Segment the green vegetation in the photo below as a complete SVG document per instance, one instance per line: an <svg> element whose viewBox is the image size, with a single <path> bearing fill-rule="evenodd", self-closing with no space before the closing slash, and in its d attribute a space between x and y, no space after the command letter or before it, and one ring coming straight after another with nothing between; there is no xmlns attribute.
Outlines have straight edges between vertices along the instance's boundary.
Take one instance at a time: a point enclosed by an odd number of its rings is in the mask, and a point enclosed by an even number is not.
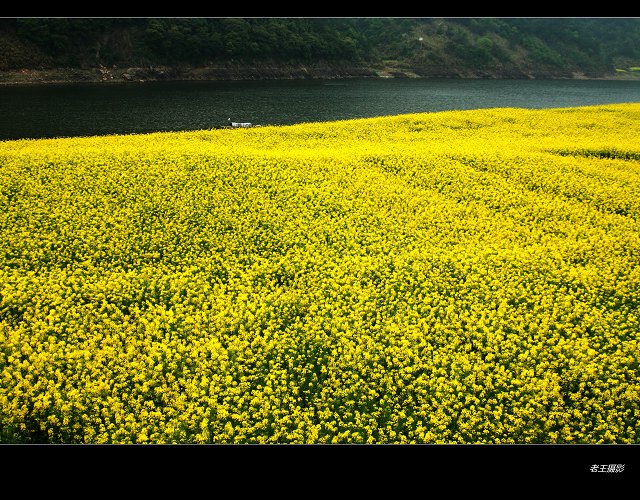
<svg viewBox="0 0 640 500"><path fill-rule="evenodd" d="M348 63L355 66L413 72L422 76L488 76L519 77L570 76L577 72L594 77L616 73L616 68L637 67L640 62L640 18L262 18L2 18L0 22L0 71L31 69L113 67L185 66L198 67L225 64L289 64Z"/></svg>

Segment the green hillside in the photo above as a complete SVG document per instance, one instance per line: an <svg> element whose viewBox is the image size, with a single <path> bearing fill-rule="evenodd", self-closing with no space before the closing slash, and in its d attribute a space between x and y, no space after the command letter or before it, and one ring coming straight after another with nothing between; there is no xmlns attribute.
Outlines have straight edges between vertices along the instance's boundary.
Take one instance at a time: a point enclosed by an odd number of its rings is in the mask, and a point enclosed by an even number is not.
<svg viewBox="0 0 640 500"><path fill-rule="evenodd" d="M353 76L370 75L445 77L550 78L632 76L640 65L640 18L2 18L0 22L0 72L65 69L87 70L136 68L149 71L162 67L163 71L151 76L178 77L188 71L193 76L198 69L202 78L244 77L248 78L298 76Z"/></svg>

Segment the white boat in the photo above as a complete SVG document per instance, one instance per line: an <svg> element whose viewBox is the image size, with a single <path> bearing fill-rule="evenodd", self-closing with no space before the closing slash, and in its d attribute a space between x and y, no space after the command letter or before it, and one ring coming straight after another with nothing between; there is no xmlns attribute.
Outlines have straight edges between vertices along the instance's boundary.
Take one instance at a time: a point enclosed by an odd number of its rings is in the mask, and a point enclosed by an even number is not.
<svg viewBox="0 0 640 500"><path fill-rule="evenodd" d="M254 125L252 123L248 122L233 122L229 117L228 120L228 126L232 127L233 128L246 128L251 127Z"/></svg>

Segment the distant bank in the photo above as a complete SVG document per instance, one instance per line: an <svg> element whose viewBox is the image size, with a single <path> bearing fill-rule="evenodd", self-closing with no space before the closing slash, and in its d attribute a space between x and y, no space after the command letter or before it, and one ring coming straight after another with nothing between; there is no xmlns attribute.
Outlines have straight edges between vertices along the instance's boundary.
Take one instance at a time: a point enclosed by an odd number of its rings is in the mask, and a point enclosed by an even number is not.
<svg viewBox="0 0 640 500"><path fill-rule="evenodd" d="M376 78L458 78L503 79L604 79L609 80L640 79L640 71L617 71L613 73L593 75L568 71L524 70L472 70L460 67L424 66L411 68L403 67L371 67L343 64L293 65L269 64L229 64L204 67L173 67L163 66L135 67L99 66L91 68L24 69L8 71L0 71L0 84L91 83L115 83L161 81L204 81L313 79Z"/></svg>

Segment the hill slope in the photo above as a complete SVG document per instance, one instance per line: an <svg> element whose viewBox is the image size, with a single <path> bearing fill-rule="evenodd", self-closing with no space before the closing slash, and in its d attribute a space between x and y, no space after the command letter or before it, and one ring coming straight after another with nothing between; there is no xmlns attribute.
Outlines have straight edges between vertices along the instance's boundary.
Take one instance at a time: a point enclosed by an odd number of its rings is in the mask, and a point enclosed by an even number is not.
<svg viewBox="0 0 640 500"><path fill-rule="evenodd" d="M87 80L300 78L362 76L483 77L488 78L596 78L630 76L640 64L640 19L630 18L295 18L0 18L0 80L27 80L31 77Z"/></svg>

